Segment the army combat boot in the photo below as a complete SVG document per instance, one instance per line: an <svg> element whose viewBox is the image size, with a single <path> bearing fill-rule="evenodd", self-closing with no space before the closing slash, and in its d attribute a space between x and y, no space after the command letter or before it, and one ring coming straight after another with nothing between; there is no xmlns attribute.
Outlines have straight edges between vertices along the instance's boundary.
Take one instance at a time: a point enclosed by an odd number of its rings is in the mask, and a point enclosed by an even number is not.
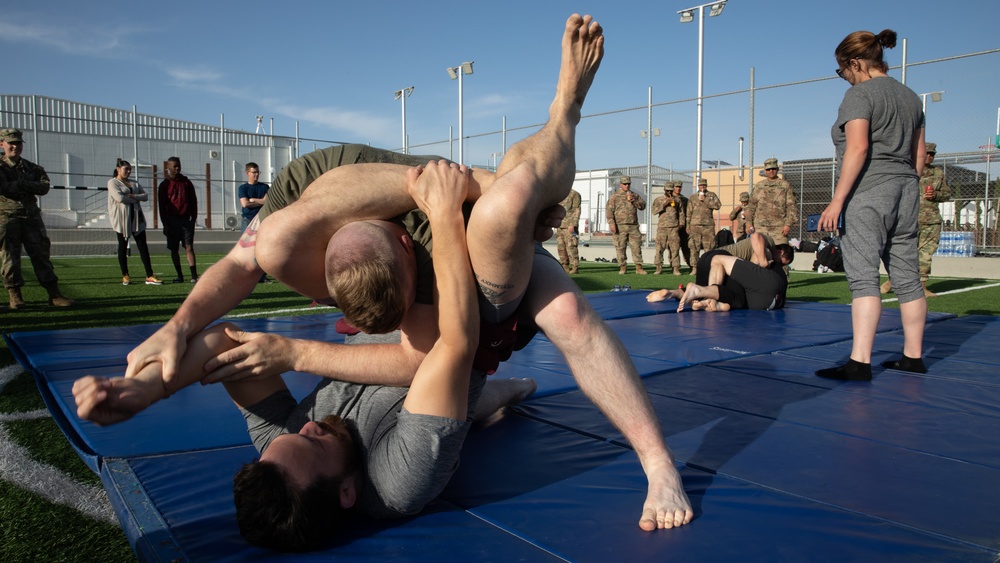
<svg viewBox="0 0 1000 563"><path fill-rule="evenodd" d="M938 295L927 288L927 281L925 280L921 280L921 284L923 288L925 298L935 297Z"/></svg>
<svg viewBox="0 0 1000 563"><path fill-rule="evenodd" d="M578 272L578 265L575 264L571 266L568 273L571 274L577 274Z"/></svg>
<svg viewBox="0 0 1000 563"><path fill-rule="evenodd" d="M662 273L662 265L660 264L659 263L656 267L654 274L655 275L661 275Z"/></svg>
<svg viewBox="0 0 1000 563"><path fill-rule="evenodd" d="M620 267L619 274L622 275L626 274L626 270L627 266L623 263Z"/></svg>
<svg viewBox="0 0 1000 563"><path fill-rule="evenodd" d="M641 264L636 264L635 266L636 270L636 274L642 275L646 275L647 273L643 268Z"/></svg>
<svg viewBox="0 0 1000 563"><path fill-rule="evenodd" d="M673 269L673 275L677 276L681 275L680 270L678 266L674 266Z"/></svg>
<svg viewBox="0 0 1000 563"><path fill-rule="evenodd" d="M25 307L25 303L22 296L21 291L19 287L15 287L13 288L8 288L9 298L9 305L12 310L17 310Z"/></svg>
<svg viewBox="0 0 1000 563"><path fill-rule="evenodd" d="M68 307L73 305L74 301L63 296L60 292L57 283L53 283L44 287L47 289L49 296L49 305L60 307Z"/></svg>

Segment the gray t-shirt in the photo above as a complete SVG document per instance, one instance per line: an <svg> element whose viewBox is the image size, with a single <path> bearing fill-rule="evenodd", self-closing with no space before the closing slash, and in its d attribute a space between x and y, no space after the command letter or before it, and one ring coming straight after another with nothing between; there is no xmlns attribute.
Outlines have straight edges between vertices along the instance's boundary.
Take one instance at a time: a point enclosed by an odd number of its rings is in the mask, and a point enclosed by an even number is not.
<svg viewBox="0 0 1000 563"><path fill-rule="evenodd" d="M869 120L869 150L855 193L863 192L889 179L904 176L917 178L912 159L912 140L915 133L924 126L924 117L919 98L913 91L888 76L872 78L853 86L846 92L831 132L836 151L838 177L841 169L846 143L845 124L856 119Z"/></svg>
<svg viewBox="0 0 1000 563"><path fill-rule="evenodd" d="M365 471L365 482L358 499L358 510L363 514L377 518L393 518L415 514L440 493L458 467L459 454L470 424L479 395L485 382L485 373L473 370L470 383L468 420L460 421L448 418L410 413L401 407L408 388L373 385L361 385L326 379L318 384L313 392L298 403L287 390L276 393L244 411L250 437L258 451L263 452L274 438L285 433L297 432L309 421L318 421L329 415L337 415L344 419L356 444L360 449Z"/></svg>

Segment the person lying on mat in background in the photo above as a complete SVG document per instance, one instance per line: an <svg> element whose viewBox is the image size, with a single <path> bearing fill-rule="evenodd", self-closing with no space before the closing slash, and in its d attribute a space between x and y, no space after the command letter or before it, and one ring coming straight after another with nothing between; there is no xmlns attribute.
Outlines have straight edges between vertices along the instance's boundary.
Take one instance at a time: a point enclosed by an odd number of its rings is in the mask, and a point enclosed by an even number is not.
<svg viewBox="0 0 1000 563"><path fill-rule="evenodd" d="M363 385L325 379L299 404L293 399L280 375L224 383L229 395L244 413L253 443L261 453L259 461L245 465L234 477L234 498L240 532L253 544L291 552L319 548L356 512L381 519L415 514L440 493L458 466L458 458L482 389L486 400L482 414L523 398L535 390L531 380L492 380L484 385L485 373L471 369L480 329L477 296L468 256L462 210L468 172L465 166L441 162L431 164L420 174L414 169L410 190L420 209L426 212L439 242L434 262L437 339L415 373L409 388ZM82 378L73 387L80 417L102 424L118 423L168 396L159 363L152 363L130 378ZM178 372L186 386L202 380L205 360L238 344L226 335L227 323L203 331L192 340Z"/></svg>
<svg viewBox="0 0 1000 563"><path fill-rule="evenodd" d="M706 310L712 312L739 309L769 310L782 308L785 303L787 288L787 279L782 268L794 260L794 249L787 244L769 245L768 236L753 232L750 238L703 255L699 260L698 279L683 290L658 290L647 295L647 301L652 302L662 301L668 297L679 300L678 312L682 312L686 304L690 303L693 310Z"/></svg>
<svg viewBox="0 0 1000 563"><path fill-rule="evenodd" d="M164 379L170 389L189 339L236 305L254 286L264 271L297 291L320 302L340 306L348 322L369 333L401 329L401 343L360 348L256 333L228 333L242 345L208 362L209 382L267 376L293 369L354 382L407 385L437 332L418 291L422 277L414 255L423 250L414 232L402 232L399 222L373 221L401 216L414 207L405 190L407 169L390 153L376 157L385 163L344 165L325 156L338 151L328 149L293 162L286 168L303 172L293 179L297 187L285 190L279 174L258 217L260 233L252 222L235 250L205 273L171 320L129 355L128 377L150 362L163 362ZM516 337L514 326L537 325L563 354L582 389L634 446L649 483L639 522L641 529L652 530L683 525L693 518L691 506L649 400L627 351L612 330L600 319L578 287L551 256L535 252L535 219L563 200L571 187L575 171L575 135L585 98L603 57L603 29L588 16L572 15L562 34L562 62L548 122L541 130L511 147L495 175L475 170L467 199L476 201L467 224L470 258L481 291L490 303L480 313L485 324L502 331L505 348ZM368 302L358 302L350 295L358 286L335 269L345 262L367 269L377 257L387 264L387 284L393 291L372 291ZM359 279L370 280L370 272L360 271ZM366 237L376 245L359 244ZM482 338L488 348L494 337Z"/></svg>

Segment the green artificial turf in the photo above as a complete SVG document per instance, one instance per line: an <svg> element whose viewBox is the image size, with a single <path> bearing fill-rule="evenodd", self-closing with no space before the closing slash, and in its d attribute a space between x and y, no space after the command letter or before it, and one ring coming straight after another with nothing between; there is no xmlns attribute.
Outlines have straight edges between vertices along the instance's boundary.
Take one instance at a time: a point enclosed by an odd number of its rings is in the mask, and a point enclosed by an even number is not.
<svg viewBox="0 0 1000 563"><path fill-rule="evenodd" d="M61 258L53 259L63 293L78 301L72 308L62 309L47 306L45 293L26 270L28 282L23 294L29 306L23 310L0 312L0 326L5 333L160 323L167 321L193 286L189 283L145 286L141 278L129 286L123 286L115 257ZM94 521L73 509L58 505L0 479L0 561L131 561L135 559L123 532L110 524ZM79 482L95 484L97 480L77 457L50 418L0 423L16 444L29 450L35 461L56 467ZM672 288L694 281L691 275L658 275L637 275L633 273L618 275L618 265L601 262L580 262L580 273L572 277L586 293L610 291L615 285L629 285L632 290ZM310 302L279 283L261 284L232 314L277 316L331 311L324 307L309 308ZM788 293L789 300L848 304L851 300L844 275L793 271ZM1000 315L1000 286L941 295L928 301L929 311L966 315L975 314ZM30 376L22 373L0 391L0 413L23 413L45 408ZM932 279L929 288L938 293L965 290L992 285L990 280ZM174 278L168 256L154 255L154 270L164 281ZM4 341L0 345L0 369L15 363ZM222 255L198 255L202 272ZM898 307L894 300L884 306Z"/></svg>

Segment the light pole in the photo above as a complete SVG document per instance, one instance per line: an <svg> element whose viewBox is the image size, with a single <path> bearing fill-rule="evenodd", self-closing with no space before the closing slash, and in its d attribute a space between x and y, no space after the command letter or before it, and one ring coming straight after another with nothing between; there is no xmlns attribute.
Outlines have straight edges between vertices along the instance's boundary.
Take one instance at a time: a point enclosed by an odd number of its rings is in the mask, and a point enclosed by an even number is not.
<svg viewBox="0 0 1000 563"><path fill-rule="evenodd" d="M934 91L936 92L931 92L919 94L922 101L922 110L925 115L925 129L926 127L927 96L930 96L932 102L936 103L942 101L942 95L946 91Z"/></svg>
<svg viewBox="0 0 1000 563"><path fill-rule="evenodd" d="M660 136L660 128L652 128L651 102L652 98L652 89L650 85L648 89L647 124L647 130L640 131L640 137L647 139L647 163L646 186L646 194L647 206L645 211L647 228L646 239L647 246L652 239L651 198L652 197L651 172L652 137L656 136Z"/></svg>
<svg viewBox="0 0 1000 563"><path fill-rule="evenodd" d="M502 157L504 153L498 152L493 152L490 156L493 160L493 171L495 172L497 168L497 157Z"/></svg>
<svg viewBox="0 0 1000 563"><path fill-rule="evenodd" d="M698 77L697 110L696 157L696 167L695 182L700 179L702 167L702 133L703 111L703 91L704 27L704 10L706 6L711 8L708 16L713 17L721 14L728 0L722 0L715 2L711 2L676 12L680 15L680 23L688 23L694 20L694 11L697 10L699 22L698 53Z"/></svg>
<svg viewBox="0 0 1000 563"><path fill-rule="evenodd" d="M454 80L458 79L458 86L459 104L458 108L459 118L459 155L458 164L464 164L464 156L463 111L463 76L473 74L473 67L474 61L460 63L462 65L455 67L449 67L446 69L450 78Z"/></svg>
<svg viewBox="0 0 1000 563"><path fill-rule="evenodd" d="M403 89L397 90L394 94L396 100L401 100L402 112L402 150L403 154L408 154L408 139L406 129L406 98L412 94L414 90L414 86L411 86Z"/></svg>

